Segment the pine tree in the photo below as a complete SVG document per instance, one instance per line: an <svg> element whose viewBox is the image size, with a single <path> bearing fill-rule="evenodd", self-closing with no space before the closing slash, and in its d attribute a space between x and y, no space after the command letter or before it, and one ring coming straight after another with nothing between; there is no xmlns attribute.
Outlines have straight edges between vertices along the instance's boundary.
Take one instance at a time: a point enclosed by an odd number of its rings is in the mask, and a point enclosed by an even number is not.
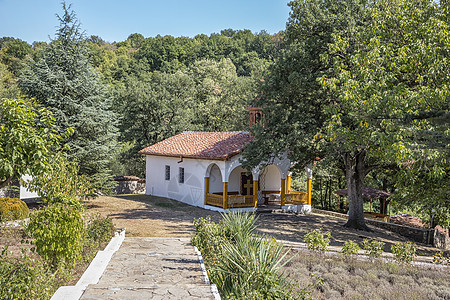
<svg viewBox="0 0 450 300"><path fill-rule="evenodd" d="M88 58L88 49L84 33L80 30L80 25L71 7L63 3L63 16L57 16L60 24L55 37L49 46L39 52L35 60L30 60L19 81L20 88L29 96L34 98L41 104L51 109L55 117L58 130L62 132L71 126L74 130L74 134L65 142L70 146L69 157L77 161L80 166L80 173L88 175L96 188L104 188L110 177L108 166L115 148L115 117L111 109L111 102L105 86L101 82L100 78L93 68Z"/></svg>

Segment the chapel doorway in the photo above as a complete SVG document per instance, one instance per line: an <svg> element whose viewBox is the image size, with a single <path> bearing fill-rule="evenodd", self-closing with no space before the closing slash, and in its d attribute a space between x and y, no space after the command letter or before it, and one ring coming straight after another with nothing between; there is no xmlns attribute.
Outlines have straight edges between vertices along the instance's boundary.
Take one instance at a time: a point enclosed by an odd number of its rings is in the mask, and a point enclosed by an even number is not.
<svg viewBox="0 0 450 300"><path fill-rule="evenodd" d="M244 172L242 173L241 174L241 195L253 195L253 177L251 173L247 175L247 174L248 173Z"/></svg>

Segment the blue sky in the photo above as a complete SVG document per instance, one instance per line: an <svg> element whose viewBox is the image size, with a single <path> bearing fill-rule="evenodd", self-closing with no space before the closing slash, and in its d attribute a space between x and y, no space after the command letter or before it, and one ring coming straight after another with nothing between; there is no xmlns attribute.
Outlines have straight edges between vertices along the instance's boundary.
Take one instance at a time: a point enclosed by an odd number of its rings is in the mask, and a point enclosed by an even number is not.
<svg viewBox="0 0 450 300"><path fill-rule="evenodd" d="M160 35L185 36L193 37L197 34L210 34L228 28L237 29L249 29L253 32L259 32L265 30L270 33L276 33L284 28L289 15L288 0L171 0L167 1L161 0L72 0L65 3L72 3L72 8L76 13L87 35L97 35L109 42L125 40L131 33L140 33L145 37ZM61 14L61 0L0 0L0 37L10 36L24 40L30 43L34 41L49 41L49 36L53 37L58 23L55 14Z"/></svg>

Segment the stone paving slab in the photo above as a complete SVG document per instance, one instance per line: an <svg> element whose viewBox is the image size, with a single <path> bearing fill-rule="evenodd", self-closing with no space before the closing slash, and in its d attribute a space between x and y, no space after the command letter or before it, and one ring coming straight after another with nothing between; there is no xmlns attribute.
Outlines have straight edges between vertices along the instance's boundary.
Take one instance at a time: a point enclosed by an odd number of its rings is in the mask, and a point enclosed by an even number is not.
<svg viewBox="0 0 450 300"><path fill-rule="evenodd" d="M188 238L161 238L139 237L126 237L120 248L114 255L98 283L94 285L89 285L80 299L184 299L214 299L210 286L204 283L204 279L198 257Z"/></svg>

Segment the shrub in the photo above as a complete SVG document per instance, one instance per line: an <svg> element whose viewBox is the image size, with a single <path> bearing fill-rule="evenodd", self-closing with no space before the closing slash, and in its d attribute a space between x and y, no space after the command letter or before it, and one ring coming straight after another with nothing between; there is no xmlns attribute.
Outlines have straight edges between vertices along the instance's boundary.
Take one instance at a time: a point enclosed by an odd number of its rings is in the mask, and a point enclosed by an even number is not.
<svg viewBox="0 0 450 300"><path fill-rule="evenodd" d="M8 198L0 198L0 221L4 221L22 219L27 218L29 214L29 210L25 202L17 198L10 198L6 197Z"/></svg>
<svg viewBox="0 0 450 300"><path fill-rule="evenodd" d="M346 241L343 246L341 250L341 253L347 256L352 255L357 255L360 248L358 244L352 241Z"/></svg>
<svg viewBox="0 0 450 300"><path fill-rule="evenodd" d="M322 233L321 229L316 229L312 231L311 231L305 235L305 241L307 245L307 248L314 251L318 251L323 252L328 250L328 247L330 242L331 234L329 231L324 233Z"/></svg>
<svg viewBox="0 0 450 300"><path fill-rule="evenodd" d="M433 263L436 264L441 264L445 263L446 258L444 256L442 251L438 252L433 255Z"/></svg>
<svg viewBox="0 0 450 300"><path fill-rule="evenodd" d="M251 236L256 228L255 224L258 219L256 215L252 213L231 212L226 214L222 214L223 221L224 225L233 238L237 238L238 236L244 238Z"/></svg>
<svg viewBox="0 0 450 300"><path fill-rule="evenodd" d="M51 204L63 204L69 206L70 206L76 210L83 211L85 208L82 203L80 199L74 196L66 195L58 194L60 195L55 195L51 197L47 197L46 200L47 201Z"/></svg>
<svg viewBox="0 0 450 300"><path fill-rule="evenodd" d="M398 243L395 244L391 246L391 249L394 256L396 260L397 261L401 263L411 263L414 259L416 255L416 248L417 248L415 244L409 241L408 242Z"/></svg>
<svg viewBox="0 0 450 300"><path fill-rule="evenodd" d="M98 248L102 246L102 244L108 243L111 239L114 233L114 226L111 218L107 217L102 217L99 213L89 216L89 218L86 230L86 238L94 242Z"/></svg>
<svg viewBox="0 0 450 300"><path fill-rule="evenodd" d="M192 243L197 246L202 253L212 283L216 284L223 298L228 299L293 299L289 283L279 273L280 268L289 261L284 259L287 253L283 251L283 247L274 240L258 236L254 234L256 215L246 213L230 213L222 216L223 220L218 223L211 222L211 217L195 219L194 224L197 230L192 238ZM300 292L297 297L302 297L304 293Z"/></svg>
<svg viewBox="0 0 450 300"><path fill-rule="evenodd" d="M366 255L373 259L381 257L381 256L383 252L384 242L378 241L371 239L364 239L362 243L363 248L365 251Z"/></svg>
<svg viewBox="0 0 450 300"><path fill-rule="evenodd" d="M242 299L245 295L245 299L292 299L290 287L284 276L280 276L279 271L288 261L284 259L288 252L283 252L283 246L272 239L256 236L251 236L244 239L239 238L234 242L226 242L223 246L223 257L217 264L211 267L215 271L211 279L216 285L225 299Z"/></svg>
<svg viewBox="0 0 450 300"><path fill-rule="evenodd" d="M70 206L62 204L55 204L46 207L30 216L30 220L26 228L27 233L31 235L34 239L35 249L37 253L46 260L55 268L60 261L64 261L69 267L73 267L74 263L80 259L80 251L82 247L82 239L85 230L83 220L80 212Z"/></svg>
<svg viewBox="0 0 450 300"><path fill-rule="evenodd" d="M201 252L206 264L214 264L222 258L222 246L225 241L230 239L231 237L229 230L224 226L223 222L216 223L212 221L210 215L206 218L194 219L195 233L191 240L192 244L196 246Z"/></svg>
<svg viewBox="0 0 450 300"><path fill-rule="evenodd" d="M7 247L5 247L0 255L0 299L48 299L51 297L58 285L57 279L51 271L39 260L34 259L24 253L20 259L7 257Z"/></svg>
<svg viewBox="0 0 450 300"><path fill-rule="evenodd" d="M60 153L53 158L54 159L48 166L44 173L35 175L32 180L27 183L27 187L31 190L37 192L42 199L51 203L64 203L73 206L78 206L79 204L78 198L84 197L92 193L92 187L87 176L85 175L79 175L79 167L77 163L68 159L64 154Z"/></svg>

